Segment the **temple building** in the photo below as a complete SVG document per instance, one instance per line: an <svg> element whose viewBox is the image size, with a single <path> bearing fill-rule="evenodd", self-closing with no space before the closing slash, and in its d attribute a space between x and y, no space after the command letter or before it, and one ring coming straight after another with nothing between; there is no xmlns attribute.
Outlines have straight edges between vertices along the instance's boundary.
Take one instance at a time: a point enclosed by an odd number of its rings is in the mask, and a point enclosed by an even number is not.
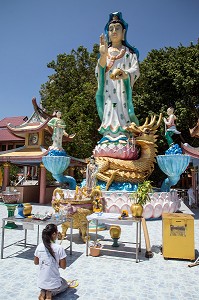
<svg viewBox="0 0 199 300"><path fill-rule="evenodd" d="M18 148L24 145L24 138L18 137L11 133L9 129L7 128L7 124L11 123L12 124L15 126L17 126L21 124L26 121L27 121L28 118L25 116L21 116L17 117L7 117L1 120L0 121L0 151L5 151L13 149Z"/></svg>
<svg viewBox="0 0 199 300"><path fill-rule="evenodd" d="M29 202L50 203L53 191L57 186L46 187L46 170L42 162L42 157L48 153L48 147L51 143L52 129L47 124L52 117L52 116L44 112L37 104L35 97L32 100L34 111L30 118L24 117L6 118L0 121L1 128L0 129L0 144L1 148L0 157L0 165L3 165L3 177L2 190L5 190L10 184L10 170L11 164L19 167L23 169L22 179L26 179L29 177L36 179L35 184L27 185L17 185L17 190L21 191L21 200L24 202ZM69 169L69 175L73 176L74 167L81 167L87 164L82 159L71 158ZM64 137L62 142L70 141L70 138ZM12 121L6 124L7 120Z"/></svg>

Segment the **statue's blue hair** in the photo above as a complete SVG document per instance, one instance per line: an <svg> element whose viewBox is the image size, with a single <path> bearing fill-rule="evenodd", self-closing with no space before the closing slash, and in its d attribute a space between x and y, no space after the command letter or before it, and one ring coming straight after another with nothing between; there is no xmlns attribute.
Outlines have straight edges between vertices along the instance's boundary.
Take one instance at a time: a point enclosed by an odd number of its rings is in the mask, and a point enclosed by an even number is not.
<svg viewBox="0 0 199 300"><path fill-rule="evenodd" d="M107 41L108 41L108 36L109 26L111 22L112 22L114 17L117 17L119 22L125 30L124 43L125 46L129 48L130 51L136 54L138 60L139 58L139 53L138 49L130 45L127 41L126 37L128 28L128 24L126 23L122 17L122 13L120 12L109 13L109 20L105 26L104 30ZM116 20L115 22L117 22Z"/></svg>

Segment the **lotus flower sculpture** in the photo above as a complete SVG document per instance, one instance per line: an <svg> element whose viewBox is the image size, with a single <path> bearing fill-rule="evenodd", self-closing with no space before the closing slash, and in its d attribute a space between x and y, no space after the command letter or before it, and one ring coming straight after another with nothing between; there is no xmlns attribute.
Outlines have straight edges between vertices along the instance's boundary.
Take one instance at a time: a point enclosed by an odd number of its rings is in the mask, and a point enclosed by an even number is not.
<svg viewBox="0 0 199 300"><path fill-rule="evenodd" d="M110 144L100 144L96 146L93 152L94 156L97 157L109 157L118 159L129 160L134 160L138 159L139 154L140 150L138 146L139 145L133 145L125 144L127 145L120 144L114 145L116 144L112 144L108 143Z"/></svg>

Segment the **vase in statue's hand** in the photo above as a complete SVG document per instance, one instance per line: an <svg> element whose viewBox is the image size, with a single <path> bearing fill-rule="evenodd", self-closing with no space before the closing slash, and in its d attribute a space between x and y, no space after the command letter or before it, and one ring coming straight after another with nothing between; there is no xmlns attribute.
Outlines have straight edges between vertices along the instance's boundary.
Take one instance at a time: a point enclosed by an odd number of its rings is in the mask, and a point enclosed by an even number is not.
<svg viewBox="0 0 199 300"><path fill-rule="evenodd" d="M113 80L126 79L128 78L128 74L126 72L119 68L117 68L111 73L110 78Z"/></svg>
<svg viewBox="0 0 199 300"><path fill-rule="evenodd" d="M69 135L68 137L72 139L73 138L76 136L76 133Z"/></svg>

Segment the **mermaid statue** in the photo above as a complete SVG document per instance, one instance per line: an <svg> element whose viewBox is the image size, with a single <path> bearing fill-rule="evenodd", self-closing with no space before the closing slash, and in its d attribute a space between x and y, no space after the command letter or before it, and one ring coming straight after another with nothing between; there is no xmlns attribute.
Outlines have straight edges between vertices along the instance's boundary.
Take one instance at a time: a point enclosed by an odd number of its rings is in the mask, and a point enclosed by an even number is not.
<svg viewBox="0 0 199 300"><path fill-rule="evenodd" d="M190 156L188 155L182 155L182 150L180 146L176 143L175 145L173 138L173 134L177 134L181 136L181 132L177 130L175 122L176 122L177 118L174 113L174 108L170 106L167 110L167 112L168 118L164 118L165 128L165 135L169 148L165 151L165 155L158 155L157 158L157 162L161 170L168 176L163 182L161 186L161 191L164 192L170 192L170 187L175 186L180 179L180 175L185 171L190 161Z"/></svg>
<svg viewBox="0 0 199 300"><path fill-rule="evenodd" d="M177 130L175 122L177 118L174 113L174 109L173 107L169 107L167 110L167 112L168 118L165 118L163 119L165 124L165 135L167 142L169 146L169 149L166 150L165 154L182 154L182 150L178 144L174 144L173 137L174 134L178 134L181 138L181 132Z"/></svg>
<svg viewBox="0 0 199 300"><path fill-rule="evenodd" d="M175 122L177 118L176 117L174 114L174 109L173 107L169 107L167 110L168 118L164 118L165 128L166 126L165 135L165 136L167 140L169 146L173 145L174 143L172 137L175 134L182 134L176 128Z"/></svg>
<svg viewBox="0 0 199 300"><path fill-rule="evenodd" d="M63 173L69 165L70 163L70 158L67 154L65 150L63 149L62 144L63 136L65 136L70 140L74 139L75 134L69 135L66 133L65 129L66 125L64 121L64 120L61 119L61 113L60 111L56 111L54 117L48 122L48 126L52 128L53 130L52 138L53 144L49 147L48 152L46 156L43 156L42 161L46 169L51 172L53 177L60 183L67 183L72 191L76 189L76 180L71 176L67 176L63 174Z"/></svg>

